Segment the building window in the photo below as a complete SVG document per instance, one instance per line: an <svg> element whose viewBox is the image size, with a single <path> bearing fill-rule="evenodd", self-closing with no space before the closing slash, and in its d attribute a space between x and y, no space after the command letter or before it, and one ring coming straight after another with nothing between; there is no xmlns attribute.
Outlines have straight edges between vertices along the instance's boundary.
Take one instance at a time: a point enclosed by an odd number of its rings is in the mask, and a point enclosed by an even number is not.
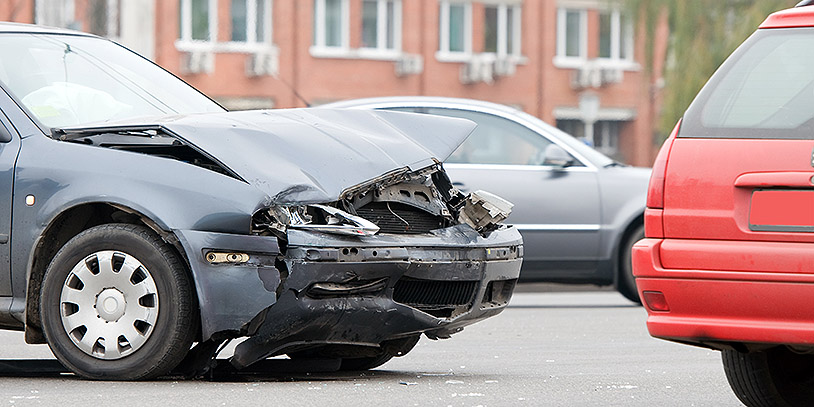
<svg viewBox="0 0 814 407"><path fill-rule="evenodd" d="M313 45L320 48L349 48L348 31L349 9L347 0L314 0Z"/></svg>
<svg viewBox="0 0 814 407"><path fill-rule="evenodd" d="M118 39L121 30L120 23L120 16L121 0L90 0L87 5L88 27L88 31L97 35L113 39Z"/></svg>
<svg viewBox="0 0 814 407"><path fill-rule="evenodd" d="M632 25L626 15L617 10L600 11L599 40L599 58L615 60L631 60L632 56L633 38Z"/></svg>
<svg viewBox="0 0 814 407"><path fill-rule="evenodd" d="M449 1L442 0L440 3L439 24L440 34L439 53L462 53L467 54L472 52L472 8L470 3L453 3Z"/></svg>
<svg viewBox="0 0 814 407"><path fill-rule="evenodd" d="M217 24L217 0L181 0L180 25L180 39L184 41L216 42Z"/></svg>
<svg viewBox="0 0 814 407"><path fill-rule="evenodd" d="M362 6L362 39L361 48L393 51L401 48L401 0L364 0Z"/></svg>
<svg viewBox="0 0 814 407"><path fill-rule="evenodd" d="M231 0L230 12L231 16L231 41L236 42L259 43L271 43L271 0Z"/></svg>
<svg viewBox="0 0 814 407"><path fill-rule="evenodd" d="M558 9L557 32L557 56L564 58L585 59L587 52L587 10L565 9Z"/></svg>
<svg viewBox="0 0 814 407"><path fill-rule="evenodd" d="M491 53L495 53L499 56L511 55L516 56L520 56L520 40L521 36L520 23L520 12L521 8L518 6L508 6L504 4L496 6L488 6L484 7L484 52Z"/></svg>
<svg viewBox="0 0 814 407"><path fill-rule="evenodd" d="M622 125L626 122L614 120L600 120L593 123L593 134L589 136L586 132L586 125L582 120L572 119L558 119L556 122L556 127L591 146L606 155L621 162L625 162L619 149L619 143Z"/></svg>
<svg viewBox="0 0 814 407"><path fill-rule="evenodd" d="M35 24L57 27L76 29L80 28L76 20L74 0L36 0L35 7Z"/></svg>

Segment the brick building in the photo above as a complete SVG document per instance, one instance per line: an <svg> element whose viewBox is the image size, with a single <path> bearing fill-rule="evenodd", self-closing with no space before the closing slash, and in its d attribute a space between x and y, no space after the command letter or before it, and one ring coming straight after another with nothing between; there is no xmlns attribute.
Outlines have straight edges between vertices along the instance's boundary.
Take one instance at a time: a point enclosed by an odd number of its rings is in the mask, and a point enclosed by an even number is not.
<svg viewBox="0 0 814 407"><path fill-rule="evenodd" d="M654 151L652 129L657 109L658 89L643 68L643 43L634 33L636 24L613 1L601 0L6 0L0 3L0 19L72 28L107 36L150 58L232 109L296 107L350 98L401 95L427 95L475 98L515 106L563 129L577 137L588 138L600 151L634 165L651 165ZM665 30L656 43L666 44Z"/></svg>

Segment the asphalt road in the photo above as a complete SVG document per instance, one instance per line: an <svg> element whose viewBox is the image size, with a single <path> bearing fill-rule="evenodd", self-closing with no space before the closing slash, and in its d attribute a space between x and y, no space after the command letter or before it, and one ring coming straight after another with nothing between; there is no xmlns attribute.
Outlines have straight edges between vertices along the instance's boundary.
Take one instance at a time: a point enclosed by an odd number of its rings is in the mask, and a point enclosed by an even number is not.
<svg viewBox="0 0 814 407"><path fill-rule="evenodd" d="M0 404L17 406L38 405L80 406L97 405L135 406L156 405L207 405L384 406L736 406L741 405L728 388L721 365L720 353L651 339L644 325L646 313L613 292L595 291L591 292L569 292L517 293L508 310L499 316L475 325L445 341L433 341L423 338L409 355L393 360L374 371L362 373L294 374L272 374L222 378L214 381L189 381L173 379L136 383L84 381L69 374L55 373L30 367L23 362L8 362L14 359L52 359L46 346L25 345L20 333L0 332Z"/></svg>

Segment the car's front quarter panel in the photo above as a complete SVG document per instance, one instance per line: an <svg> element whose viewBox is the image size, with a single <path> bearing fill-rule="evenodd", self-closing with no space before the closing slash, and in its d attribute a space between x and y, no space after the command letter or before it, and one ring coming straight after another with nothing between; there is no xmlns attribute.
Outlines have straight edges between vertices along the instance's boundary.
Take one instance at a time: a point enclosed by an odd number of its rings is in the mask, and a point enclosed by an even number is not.
<svg viewBox="0 0 814 407"><path fill-rule="evenodd" d="M166 232L177 230L192 230L239 234L249 234L252 213L268 199L260 191L242 181L182 162L172 159L75 143L57 141L40 134L24 138L17 163L14 190L12 237L13 293L16 298L24 297L27 287L27 276L33 262L34 248L45 230L58 215L71 208L88 203L107 203L130 209L148 219ZM26 205L26 196L34 196L34 205Z"/></svg>

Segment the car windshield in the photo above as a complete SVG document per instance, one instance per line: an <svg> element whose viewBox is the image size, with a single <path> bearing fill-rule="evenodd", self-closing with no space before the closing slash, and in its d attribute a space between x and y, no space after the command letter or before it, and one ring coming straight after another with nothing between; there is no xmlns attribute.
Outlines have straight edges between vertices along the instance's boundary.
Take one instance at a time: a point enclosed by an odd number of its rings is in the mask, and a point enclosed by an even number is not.
<svg viewBox="0 0 814 407"><path fill-rule="evenodd" d="M90 123L112 121L144 116L225 111L220 106L184 82L132 52L107 40L91 37L68 35L20 34L0 34L0 82L42 125L53 128L81 126Z"/></svg>

